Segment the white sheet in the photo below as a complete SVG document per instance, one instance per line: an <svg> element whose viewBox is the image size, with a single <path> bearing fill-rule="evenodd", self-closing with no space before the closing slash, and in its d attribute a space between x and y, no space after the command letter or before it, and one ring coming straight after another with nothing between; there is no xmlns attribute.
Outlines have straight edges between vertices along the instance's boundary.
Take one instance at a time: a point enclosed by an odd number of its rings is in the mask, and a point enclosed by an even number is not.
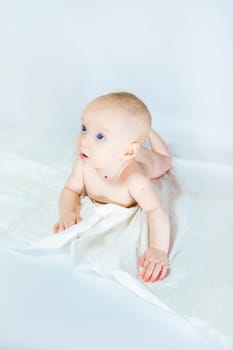
<svg viewBox="0 0 233 350"><path fill-rule="evenodd" d="M162 302L162 298L158 298L155 293L149 293L144 282L139 277L139 267L138 262L139 258L145 251L148 245L148 226L146 214L137 205L131 208L126 208L113 204L102 204L95 202L86 196L80 199L80 212L81 222L56 235L53 234L46 238L34 243L28 248L18 250L32 255L57 253L65 251L72 256L73 264L77 271L94 271L100 274L110 276L146 300L161 306L167 310L173 311L166 304ZM174 209L171 205L172 199L172 192L176 191L176 185L173 173L169 172L160 179L153 181L153 185L161 200L166 211L173 213ZM179 246L180 236L184 233L182 226L178 231L174 246L172 238L172 248L169 255L170 264L177 251ZM174 237L174 221L175 217L171 217L172 237ZM180 215L181 222L184 221Z"/></svg>
<svg viewBox="0 0 233 350"><path fill-rule="evenodd" d="M232 225L230 217L233 199L229 186L233 171L232 167L215 164L192 162L175 159L174 167L182 183L184 191L178 216L178 223L183 221L183 210L189 214L189 226L179 251L171 265L171 274L162 282L151 284L145 284L135 278L137 271L135 261L130 260L133 256L138 236L128 236L126 253L130 252L130 257L125 260L129 264L122 269L117 269L114 277L137 294L154 303L163 302L177 312L202 320L208 327L216 330L219 335L232 336L232 256L231 252L232 234ZM65 160L67 153L60 154L62 160L60 164L56 162L57 153L48 154L46 159L30 159L29 153L24 152L23 156L16 152L12 153L4 151L1 156L2 164L1 180L2 185L1 198L1 246L20 246L27 242L37 241L52 234L48 227L54 222L56 198L68 170L64 170L64 166L69 167L69 161ZM76 268L85 269L90 267L79 253L78 240L72 238L70 246ZM122 214L129 211L135 211L143 220L143 214L135 208L127 209L112 205L103 205L112 212L116 210ZM102 215L104 206L97 204L85 199L87 208L90 204ZM101 269L94 270L108 276L109 272L104 260ZM60 234L52 237L52 245L63 237L67 240L68 235ZM107 256L102 257L112 263L111 267L116 267L112 254ZM82 227L85 232L94 221L83 221L89 227ZM66 233L77 236L72 227ZM125 241L122 235L119 239L119 248ZM114 258L119 258L119 252L116 248ZM178 246L173 251L173 258L177 252ZM146 241L139 246L144 249ZM128 269L129 274L121 274ZM179 234L185 231L184 225ZM97 266L96 262L98 258L92 266ZM221 276L221 284L218 277ZM95 220L96 216L90 219ZM221 229L221 239L219 233ZM107 224L104 229L108 228Z"/></svg>

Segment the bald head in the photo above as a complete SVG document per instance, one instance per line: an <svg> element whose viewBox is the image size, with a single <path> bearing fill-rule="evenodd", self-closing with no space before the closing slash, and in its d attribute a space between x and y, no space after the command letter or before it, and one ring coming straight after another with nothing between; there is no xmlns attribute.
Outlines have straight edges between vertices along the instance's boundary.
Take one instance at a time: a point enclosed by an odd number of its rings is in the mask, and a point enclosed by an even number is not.
<svg viewBox="0 0 233 350"><path fill-rule="evenodd" d="M142 145L148 135L151 128L151 118L149 110L143 102L133 94L125 92L117 92L104 95L100 96L90 102L87 108L91 108L92 106L96 108L101 108L104 106L112 111L116 120L122 123L132 136L132 141L137 141Z"/></svg>

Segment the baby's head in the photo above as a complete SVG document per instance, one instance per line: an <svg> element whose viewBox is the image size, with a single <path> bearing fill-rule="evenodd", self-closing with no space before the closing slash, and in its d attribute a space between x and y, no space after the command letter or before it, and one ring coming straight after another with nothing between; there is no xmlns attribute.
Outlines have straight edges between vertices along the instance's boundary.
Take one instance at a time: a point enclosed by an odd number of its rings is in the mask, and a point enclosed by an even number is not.
<svg viewBox="0 0 233 350"><path fill-rule="evenodd" d="M122 92L117 93L112 93L98 97L89 103L85 109L82 116L82 124L78 142L80 152L86 154L93 162L95 167L98 168L110 166L115 161L125 161L134 158L148 135L151 128L151 116L145 104L133 94Z"/></svg>

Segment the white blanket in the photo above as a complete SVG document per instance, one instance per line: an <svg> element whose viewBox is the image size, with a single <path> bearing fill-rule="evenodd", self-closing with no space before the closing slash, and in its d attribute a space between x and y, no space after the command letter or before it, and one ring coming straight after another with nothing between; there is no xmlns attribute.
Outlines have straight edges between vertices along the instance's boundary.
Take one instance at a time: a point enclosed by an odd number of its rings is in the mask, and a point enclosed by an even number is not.
<svg viewBox="0 0 233 350"><path fill-rule="evenodd" d="M2 159L3 168L1 173L2 187L0 200L1 204L0 243L2 248L6 247L30 254L48 254L65 252L71 255L76 269L80 272L98 273L114 279L147 301L157 304L182 316L186 316L200 320L207 326L226 336L232 337L233 312L232 297L233 293L232 274L232 235L233 227L231 216L233 201L232 192L225 185L231 181L233 171L232 167L174 159L174 169L182 186L182 194L177 203L176 215L172 214L174 207L170 205L169 197L172 192L171 178L167 175L155 183L155 188L172 219L177 218L176 238L170 253L170 273L165 280L153 283L146 283L138 278L139 270L137 260L146 248L148 241L148 228L145 214L136 206L132 208L125 208L112 204L100 204L85 197L81 200L81 222L65 231L56 235L51 234L51 227L56 215L51 208L55 208L58 194L66 176L62 170L69 167L65 152L56 163L54 152L51 156L47 153L47 161L40 162L27 156L23 157L12 154L3 154ZM48 225L51 218L51 226Z"/></svg>
<svg viewBox="0 0 233 350"><path fill-rule="evenodd" d="M139 278L139 259L145 251L148 246L148 226L147 217L143 210L137 205L131 208L127 208L113 204L102 204L95 201L84 195L80 201L80 212L81 222L57 234L52 234L47 238L43 239L31 244L28 248L18 248L18 251L30 254L47 254L65 252L71 254L74 266L79 271L94 272L113 278L132 291L146 300L161 306L170 311L172 310L162 299L157 297L155 293L151 293L146 287L146 283ZM170 171L159 179L153 181L153 186L161 201L164 208L170 217L171 227L171 248L169 256L169 261L171 262L177 251L181 235L185 232L182 229L176 230L176 224L175 205L179 192L179 187L174 176L172 171ZM179 232L174 241L176 231Z"/></svg>

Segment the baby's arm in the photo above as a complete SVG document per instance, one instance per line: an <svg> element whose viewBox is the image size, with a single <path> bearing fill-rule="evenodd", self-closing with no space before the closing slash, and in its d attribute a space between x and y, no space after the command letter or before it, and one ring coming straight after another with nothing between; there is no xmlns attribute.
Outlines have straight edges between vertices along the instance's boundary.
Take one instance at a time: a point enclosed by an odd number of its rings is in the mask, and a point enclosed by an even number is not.
<svg viewBox="0 0 233 350"><path fill-rule="evenodd" d="M54 233L57 233L66 229L70 226L78 223L80 220L79 214L77 212L77 207L79 203L81 193L83 192L84 185L83 183L82 164L80 160L77 160L74 165L71 174L68 179L60 195L59 202L59 210L60 218L58 222L54 225L53 230Z"/></svg>
<svg viewBox="0 0 233 350"><path fill-rule="evenodd" d="M128 177L128 188L130 193L137 202L140 207L146 212L148 218L149 228L149 241L148 248L140 259L140 264L143 268L140 275L143 280L147 282L149 281L153 282L158 279L162 279L166 276L168 268L168 255L170 239L170 225L168 216L162 207L159 199L156 195L152 187L151 182L147 179L143 173L139 171Z"/></svg>

